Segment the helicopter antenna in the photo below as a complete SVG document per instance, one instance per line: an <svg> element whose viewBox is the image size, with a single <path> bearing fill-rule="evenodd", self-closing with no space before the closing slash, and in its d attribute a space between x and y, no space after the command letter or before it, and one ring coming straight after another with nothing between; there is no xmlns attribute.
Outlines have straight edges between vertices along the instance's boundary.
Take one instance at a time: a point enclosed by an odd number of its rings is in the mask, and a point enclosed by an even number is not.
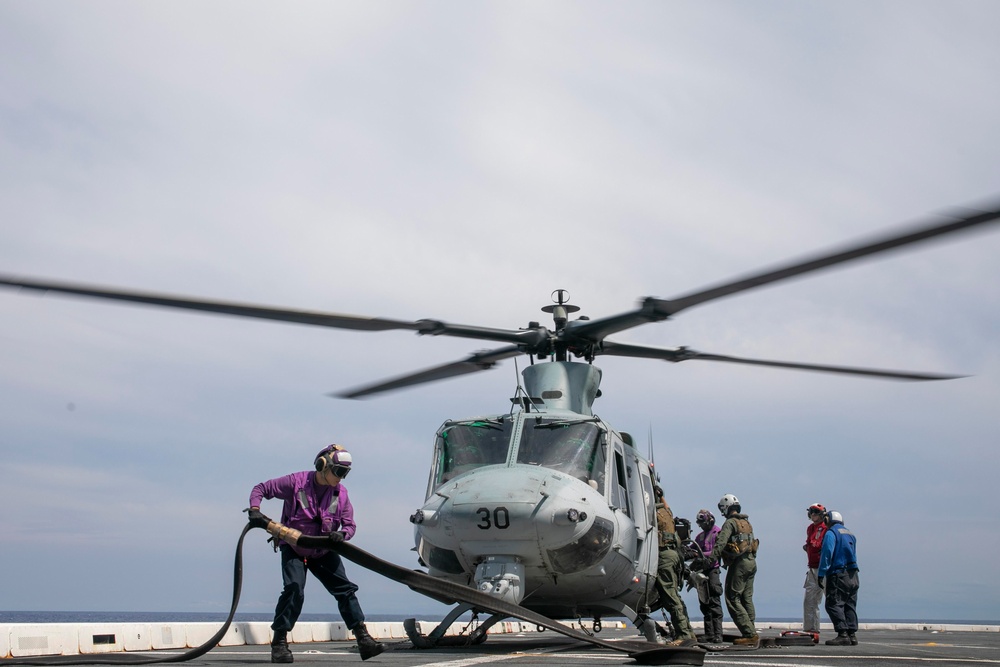
<svg viewBox="0 0 1000 667"><path fill-rule="evenodd" d="M655 474L656 481L660 482L659 474L655 467L652 427L650 422L648 430L648 454L650 465Z"/></svg>

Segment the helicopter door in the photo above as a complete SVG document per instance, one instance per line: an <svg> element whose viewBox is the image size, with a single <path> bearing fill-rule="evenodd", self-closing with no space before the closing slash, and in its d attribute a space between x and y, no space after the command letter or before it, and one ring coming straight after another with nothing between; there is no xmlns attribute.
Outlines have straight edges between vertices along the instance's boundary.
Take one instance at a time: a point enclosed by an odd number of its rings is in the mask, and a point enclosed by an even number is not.
<svg viewBox="0 0 1000 667"><path fill-rule="evenodd" d="M616 442L614 454L614 463L612 467L612 494L610 499L612 504L623 512L627 516L632 517L630 498L628 488L629 480L626 470L626 466L621 444Z"/></svg>
<svg viewBox="0 0 1000 667"><path fill-rule="evenodd" d="M654 530L655 518L654 496L648 466L636 460L640 483L634 485L633 490L637 493L634 497L636 532L637 539L636 546L636 566L642 569L647 575L655 569L654 561L657 556L649 551L657 546L656 534Z"/></svg>
<svg viewBox="0 0 1000 667"><path fill-rule="evenodd" d="M647 526L655 525L655 502L651 479L647 470L641 470L640 474L641 478L644 504L646 510Z"/></svg>

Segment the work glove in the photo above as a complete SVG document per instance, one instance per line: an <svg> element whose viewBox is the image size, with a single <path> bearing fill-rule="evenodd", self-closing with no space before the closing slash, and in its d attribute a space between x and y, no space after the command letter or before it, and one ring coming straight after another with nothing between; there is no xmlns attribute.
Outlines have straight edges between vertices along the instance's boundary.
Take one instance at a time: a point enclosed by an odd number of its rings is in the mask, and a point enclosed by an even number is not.
<svg viewBox="0 0 1000 667"><path fill-rule="evenodd" d="M344 542L345 538L344 533L340 531L333 531L327 536L329 541L333 543L340 543Z"/></svg>
<svg viewBox="0 0 1000 667"><path fill-rule="evenodd" d="M252 528L262 528L266 529L271 520L261 513L259 509L247 508L249 509L243 510L248 513L248 521Z"/></svg>
<svg viewBox="0 0 1000 667"><path fill-rule="evenodd" d="M695 558L691 563L690 568L696 571L703 572L708 571L711 567L711 561L703 557Z"/></svg>
<svg viewBox="0 0 1000 667"><path fill-rule="evenodd" d="M703 582L707 582L707 576L700 572L692 571L688 573L687 579L687 591L697 588L703 584Z"/></svg>

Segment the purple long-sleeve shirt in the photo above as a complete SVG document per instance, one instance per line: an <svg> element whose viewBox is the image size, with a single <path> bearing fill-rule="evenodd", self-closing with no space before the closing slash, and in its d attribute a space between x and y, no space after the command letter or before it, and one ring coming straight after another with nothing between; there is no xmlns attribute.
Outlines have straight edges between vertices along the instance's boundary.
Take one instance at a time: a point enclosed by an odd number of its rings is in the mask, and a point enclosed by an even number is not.
<svg viewBox="0 0 1000 667"><path fill-rule="evenodd" d="M714 524L711 529L700 533L695 538L695 542L701 549L706 558L710 558L715 545L717 537L722 528ZM711 564L713 568L718 568L721 563L717 560Z"/></svg>
<svg viewBox="0 0 1000 667"><path fill-rule="evenodd" d="M262 499L280 499L284 501L280 523L300 531L305 535L325 535L337 530L342 531L346 541L352 538L356 531L352 507L347 489L342 483L334 487L317 484L314 471L303 471L262 482L253 487L249 500L250 507L259 507ZM321 550L292 547L302 557L323 555L328 550Z"/></svg>

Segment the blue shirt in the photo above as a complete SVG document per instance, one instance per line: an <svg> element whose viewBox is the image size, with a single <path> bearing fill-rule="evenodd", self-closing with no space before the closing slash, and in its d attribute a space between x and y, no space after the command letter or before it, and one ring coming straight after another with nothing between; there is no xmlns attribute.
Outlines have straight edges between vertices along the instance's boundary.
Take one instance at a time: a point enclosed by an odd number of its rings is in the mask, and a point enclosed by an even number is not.
<svg viewBox="0 0 1000 667"><path fill-rule="evenodd" d="M857 571L856 538L843 524L838 523L830 526L824 535L820 555L820 561L817 576L822 577L842 571Z"/></svg>

